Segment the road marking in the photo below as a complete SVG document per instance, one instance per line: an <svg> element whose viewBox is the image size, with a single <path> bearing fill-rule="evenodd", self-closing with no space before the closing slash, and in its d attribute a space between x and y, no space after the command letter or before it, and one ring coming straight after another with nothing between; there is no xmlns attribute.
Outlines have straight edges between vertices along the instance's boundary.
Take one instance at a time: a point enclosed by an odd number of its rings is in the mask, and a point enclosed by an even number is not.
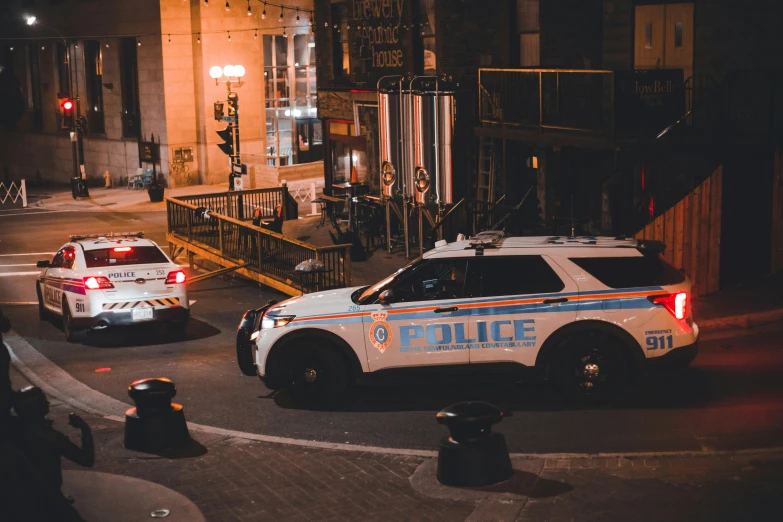
<svg viewBox="0 0 783 522"><path fill-rule="evenodd" d="M28 272L18 272L4 273L0 273L0 277L9 277L20 276L35 275L39 275L41 271L32 271Z"/></svg>
<svg viewBox="0 0 783 522"><path fill-rule="evenodd" d="M193 305L193 304L197 302L196 300L189 300L189 307Z"/></svg>
<svg viewBox="0 0 783 522"><path fill-rule="evenodd" d="M5 337L4 343L8 349L13 364L32 384L40 388L49 396L87 412L101 416L109 420L124 423L126 410L131 406L89 387L72 376L38 351L23 338L11 330ZM438 455L438 451L355 445L348 443L333 443L258 434L209 426L187 422L189 430L255 441L336 450L425 457L432 458ZM546 459L603 458L685 457L724 455L751 455L781 452L782 447L734 450L710 450L591 453L510 453L511 458Z"/></svg>
<svg viewBox="0 0 783 522"><path fill-rule="evenodd" d="M0 306L13 306L32 305L36 305L38 304L37 300L36 302L0 302Z"/></svg>
<svg viewBox="0 0 783 522"><path fill-rule="evenodd" d="M4 265L0 264L0 268L15 267L34 266L38 266L35 264L12 264Z"/></svg>
<svg viewBox="0 0 783 522"><path fill-rule="evenodd" d="M80 212L77 210L42 210L44 209L39 210L35 209L37 210L17 213L15 214L6 214L0 215L0 218L7 217L13 217L34 215L45 214L57 213L76 212Z"/></svg>
<svg viewBox="0 0 783 522"><path fill-rule="evenodd" d="M52 255L56 252L36 252L34 253L18 253L4 254L0 254L0 257L21 256L45 255Z"/></svg>

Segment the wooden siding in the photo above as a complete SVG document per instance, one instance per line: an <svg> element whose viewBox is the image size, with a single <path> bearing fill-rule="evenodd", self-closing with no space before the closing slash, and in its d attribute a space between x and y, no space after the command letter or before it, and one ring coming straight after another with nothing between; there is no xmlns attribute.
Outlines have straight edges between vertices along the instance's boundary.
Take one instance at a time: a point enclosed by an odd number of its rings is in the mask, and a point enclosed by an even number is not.
<svg viewBox="0 0 783 522"><path fill-rule="evenodd" d="M693 297L699 297L719 291L722 185L722 166L719 166L712 175L687 196L635 235L639 239L652 239L662 241L667 245L663 257L678 268L683 268L693 282Z"/></svg>
<svg viewBox="0 0 783 522"><path fill-rule="evenodd" d="M773 201L772 232L772 262L771 264L772 272L783 271L783 148L778 147L775 155L773 179Z"/></svg>

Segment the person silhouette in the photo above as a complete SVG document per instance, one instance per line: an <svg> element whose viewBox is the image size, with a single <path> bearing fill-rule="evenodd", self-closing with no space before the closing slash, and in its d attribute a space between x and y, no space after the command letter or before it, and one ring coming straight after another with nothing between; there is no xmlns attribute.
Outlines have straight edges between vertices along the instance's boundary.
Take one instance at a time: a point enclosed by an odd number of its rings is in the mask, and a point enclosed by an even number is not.
<svg viewBox="0 0 783 522"><path fill-rule="evenodd" d="M62 485L61 456L83 466L90 467L94 464L94 448L91 430L82 418L72 413L69 417L69 425L81 429L81 447L76 445L65 435L52 427L53 422L45 417L49 412L49 403L43 391L34 386L29 386L15 393L14 402L14 410L18 418L15 429L16 444L42 475L46 486L60 492Z"/></svg>

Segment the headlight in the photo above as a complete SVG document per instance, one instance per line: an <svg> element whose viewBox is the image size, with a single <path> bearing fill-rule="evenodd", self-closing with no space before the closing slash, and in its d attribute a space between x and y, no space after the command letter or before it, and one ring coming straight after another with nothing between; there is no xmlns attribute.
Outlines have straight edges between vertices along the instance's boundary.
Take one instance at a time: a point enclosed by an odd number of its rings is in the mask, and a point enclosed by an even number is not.
<svg viewBox="0 0 783 522"><path fill-rule="evenodd" d="M264 315L261 322L261 329L269 329L282 327L286 325L293 320L295 316L270 316Z"/></svg>

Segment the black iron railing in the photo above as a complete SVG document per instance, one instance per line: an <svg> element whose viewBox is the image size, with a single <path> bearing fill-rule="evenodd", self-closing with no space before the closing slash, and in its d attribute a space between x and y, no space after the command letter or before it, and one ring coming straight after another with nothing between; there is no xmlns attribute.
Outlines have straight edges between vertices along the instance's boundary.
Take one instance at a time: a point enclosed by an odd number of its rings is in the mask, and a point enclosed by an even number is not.
<svg viewBox="0 0 783 522"><path fill-rule="evenodd" d="M244 261L249 269L294 287L299 287L299 274L294 271L297 264L309 259L317 259L323 262L327 271L319 276L312 290L318 290L347 287L351 284L350 245L337 245L325 247L317 247L250 224L224 214L217 209L236 209L238 198L248 196L248 202L257 201L264 202L264 194L279 194L280 189L262 189L238 195L234 193L214 194L184 198L166 198L168 223L168 233L176 238L199 247L205 247L211 253L235 263ZM195 210L202 205L215 211L205 218L198 215Z"/></svg>
<svg viewBox="0 0 783 522"><path fill-rule="evenodd" d="M535 127L543 129L592 132L612 135L614 116L614 79L612 71L603 70L555 69L493 69L481 68L479 72L479 95L480 121L484 124L498 124L516 127Z"/></svg>

